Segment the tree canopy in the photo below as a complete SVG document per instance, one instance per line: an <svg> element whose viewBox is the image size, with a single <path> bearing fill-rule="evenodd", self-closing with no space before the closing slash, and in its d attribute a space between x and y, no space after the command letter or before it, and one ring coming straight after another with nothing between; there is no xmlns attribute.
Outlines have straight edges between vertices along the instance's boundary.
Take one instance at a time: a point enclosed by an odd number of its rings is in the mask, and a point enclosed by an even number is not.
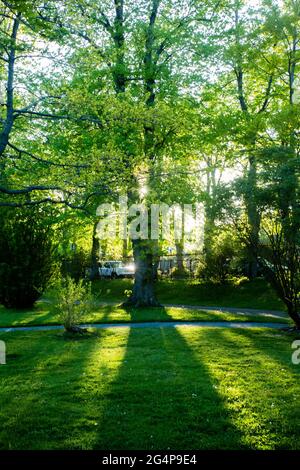
<svg viewBox="0 0 300 470"><path fill-rule="evenodd" d="M0 207L56 206L56 223L76 218L89 226L97 223L96 208L103 202L116 203L120 195L126 194L131 203L203 204L203 249L206 256L212 256L217 235L221 229L231 227L245 245L249 278L257 275L260 263L267 269L273 255L274 236L282 236L280 249L290 277L283 282L275 272L273 279L283 298L294 296L293 309L299 307L299 294L289 294L286 289L298 290L299 230L299 156L300 80L299 76L300 4L299 0L136 0L84 0L48 1L0 0ZM138 266L133 303L157 304L152 287L153 267L159 244L150 240L132 240L133 255ZM266 243L273 254L266 255ZM270 236L267 244L266 230Z"/></svg>

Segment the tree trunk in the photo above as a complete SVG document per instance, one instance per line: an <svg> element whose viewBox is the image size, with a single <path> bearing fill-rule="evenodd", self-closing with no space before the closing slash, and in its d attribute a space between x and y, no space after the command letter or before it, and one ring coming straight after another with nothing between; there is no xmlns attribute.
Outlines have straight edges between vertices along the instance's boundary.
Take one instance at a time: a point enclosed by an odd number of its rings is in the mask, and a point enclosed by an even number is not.
<svg viewBox="0 0 300 470"><path fill-rule="evenodd" d="M260 220L260 215L258 210L257 205L255 194L256 194L257 176L257 169L255 157L249 157L249 163L247 187L247 194L246 199L247 213L248 221L250 229L250 247L248 251L248 257L249 263L248 274L250 279L257 277L258 268L257 257L257 253L259 240Z"/></svg>
<svg viewBox="0 0 300 470"><path fill-rule="evenodd" d="M247 192L245 196L245 202L247 210L247 215L250 231L251 242L248 251L248 260L249 262L248 275L250 279L255 278L258 272L257 251L259 239L260 221L260 216L257 208L256 197L257 174L256 159L252 154L249 158L249 164L247 182ZM234 70L237 82L237 94L241 109L246 119L250 119L249 108L244 87L244 81L243 58L239 54ZM241 44L241 39L240 35L241 31L240 24L240 13L238 4L235 9L235 39L236 45L240 50ZM265 111L269 100L272 81L272 77L269 81L263 105L260 109L258 113ZM249 142L254 149L256 140L255 132L253 135L249 134Z"/></svg>
<svg viewBox="0 0 300 470"><path fill-rule="evenodd" d="M299 313L295 310L295 308L293 304L289 304L287 305L288 309L288 314L295 324L297 330L300 330L300 317Z"/></svg>
<svg viewBox="0 0 300 470"><path fill-rule="evenodd" d="M182 272L184 271L183 254L183 243L180 241L175 242L176 254L177 269Z"/></svg>
<svg viewBox="0 0 300 470"><path fill-rule="evenodd" d="M213 236L215 228L215 188L216 190L215 174L216 170L211 157L207 157L206 160L207 171L206 172L206 189L207 197L204 203L204 213L205 217L204 222L204 228L203 251L205 258L210 251Z"/></svg>
<svg viewBox="0 0 300 470"><path fill-rule="evenodd" d="M124 238L122 241L122 257L124 261L128 256L128 242L127 238Z"/></svg>
<svg viewBox="0 0 300 470"><path fill-rule="evenodd" d="M155 250L155 241L151 240L132 240L134 260L136 268L133 292L131 296L124 305L132 305L137 307L144 306L159 306L159 302L156 299L154 289L154 278L155 266L153 260L153 254ZM155 102L155 77L157 72L156 63L154 62L155 40L154 28L157 17L160 0L152 0L152 7L150 13L148 28L146 32L144 60L144 76L143 78L146 95L146 105L149 109L153 107ZM144 124L144 147L145 163L147 162L150 167L155 158L155 141L154 136L155 132L154 123ZM151 177L149 177L147 183L149 190L153 189ZM146 202L140 200L139 202Z"/></svg>
<svg viewBox="0 0 300 470"><path fill-rule="evenodd" d="M7 59L8 67L7 73L6 96L6 115L3 124L2 130L0 134L0 158L3 155L7 147L9 141L9 137L13 127L14 121L14 77L15 71L16 49L16 44L18 31L20 24L20 20L21 16L19 12L16 17L13 23L12 33L10 38L11 40L11 46L8 55L8 61Z"/></svg>
<svg viewBox="0 0 300 470"><path fill-rule="evenodd" d="M91 253L91 271L90 278L91 280L96 279L99 275L99 271L98 269L100 243L99 238L98 238L96 233L98 222L95 222L93 230L92 246Z"/></svg>
<svg viewBox="0 0 300 470"><path fill-rule="evenodd" d="M129 298L124 304L124 306L135 306L133 307L151 306L156 307L160 305L156 299L155 294L154 287L153 264L153 255L149 246L149 242L144 240L132 240L134 260L136 269L135 273L135 277L132 295Z"/></svg>
<svg viewBox="0 0 300 470"><path fill-rule="evenodd" d="M133 292L131 296L124 305L143 306L158 306L159 304L155 297L154 286L154 274L156 270L154 260L155 247L156 242L152 240L132 240L134 260L136 268ZM155 102L155 81L157 70L157 62L155 62L161 52L155 49L155 37L154 30L158 12L160 0L152 0L152 6L150 10L149 23L146 31L144 56L143 60L144 66L144 73L143 80L146 97L146 105L149 109L152 108ZM155 158L155 140L154 136L155 132L154 124L151 122L144 125L144 151L145 161L150 168ZM135 194L134 197L135 202L144 202L139 194ZM148 178L147 185L150 191L152 189L151 178ZM120 21L120 15L117 15L118 21ZM115 43L119 47L119 43Z"/></svg>

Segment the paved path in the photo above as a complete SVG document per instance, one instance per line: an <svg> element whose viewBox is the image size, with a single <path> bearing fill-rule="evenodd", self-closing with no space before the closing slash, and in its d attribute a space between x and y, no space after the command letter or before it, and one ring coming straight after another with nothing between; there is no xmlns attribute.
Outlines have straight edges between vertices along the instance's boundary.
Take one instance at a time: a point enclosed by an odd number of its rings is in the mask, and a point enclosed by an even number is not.
<svg viewBox="0 0 300 470"><path fill-rule="evenodd" d="M280 329L288 326L287 324L260 322L224 322L220 321L214 322L210 322L184 321L180 322L172 321L167 321L163 322L124 323L90 324L80 325L84 328L108 329L115 328L161 328L182 326L187 327L199 327L222 328L265 328ZM21 327L0 328L0 333L5 333L17 331L41 331L62 330L64 327L57 325L53 325L51 326L43 326Z"/></svg>
<svg viewBox="0 0 300 470"><path fill-rule="evenodd" d="M246 316L255 316L262 315L266 317L275 318L282 318L287 319L288 315L282 311L273 310L253 309L247 308L227 307L211 306L187 305L169 304L165 304L162 306L170 307L195 310L214 311L236 313Z"/></svg>
<svg viewBox="0 0 300 470"><path fill-rule="evenodd" d="M288 315L283 311L277 310L261 309L257 309L234 307L206 306L200 305L176 304L162 304L163 307L172 308L188 309L192 310L209 311L213 311L235 313L246 316L253 316L262 315L266 317L273 318L281 318L288 319ZM102 301L98 302L99 307L111 306L115 306L117 307L123 305L119 302L107 301ZM51 303L51 301L47 299L46 299L36 301L41 302Z"/></svg>
<svg viewBox="0 0 300 470"><path fill-rule="evenodd" d="M172 308L188 309L192 310L209 311L216 311L226 313L226 312L233 313L237 313L244 316L255 316L262 315L266 317L273 318L279 318L288 319L287 313L277 310L257 309L234 307L207 306L199 305L176 304L162 304L163 307ZM120 302L111 302L99 302L99 306L105 307L106 306L121 306Z"/></svg>

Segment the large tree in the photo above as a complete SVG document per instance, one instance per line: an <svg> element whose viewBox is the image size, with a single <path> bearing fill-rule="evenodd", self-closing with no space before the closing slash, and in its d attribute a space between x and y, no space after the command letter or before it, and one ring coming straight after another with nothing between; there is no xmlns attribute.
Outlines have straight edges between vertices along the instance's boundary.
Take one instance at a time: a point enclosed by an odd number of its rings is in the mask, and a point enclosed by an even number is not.
<svg viewBox="0 0 300 470"><path fill-rule="evenodd" d="M175 123L175 110L183 90L183 84L185 80L185 67L191 66L193 57L190 53L190 42L195 34L201 35L201 24L210 20L214 10L214 4L187 1L183 11L181 1L174 2L154 0L137 2L133 5L124 0L99 3L91 0L66 3L65 13L60 21L56 21L57 27L66 30L73 45L74 35L80 40L73 57L80 79L75 71L69 94L69 105L77 111L84 105L103 125L93 133L94 139L89 139L96 147L95 154L102 167L112 174L112 168L120 175L118 188L129 196L129 203L142 203L148 205L153 202L156 184L153 177L155 164L162 158L167 143L179 130ZM133 294L128 302L136 305L157 305L153 283L153 254L155 250L155 243L151 240L134 239L132 243L136 267L136 275ZM109 169L105 163L104 153L110 152ZM75 91L76 83L82 90L79 102L79 90ZM140 180L147 191L140 191ZM85 82L88 88L82 89Z"/></svg>

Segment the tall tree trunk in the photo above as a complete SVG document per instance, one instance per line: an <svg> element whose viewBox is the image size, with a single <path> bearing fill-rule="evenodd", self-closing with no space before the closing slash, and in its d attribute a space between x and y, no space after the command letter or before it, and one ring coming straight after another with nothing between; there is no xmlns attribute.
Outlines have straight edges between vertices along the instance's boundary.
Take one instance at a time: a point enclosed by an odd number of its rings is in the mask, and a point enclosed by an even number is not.
<svg viewBox="0 0 300 470"><path fill-rule="evenodd" d="M248 157L247 191L244 197L246 207L248 222L250 230L251 244L248 249L248 259L249 263L248 274L250 278L255 278L258 272L257 253L257 249L259 240L260 222L260 216L256 199L257 175L257 164L255 156L253 154L253 150L256 144L256 131L249 136L249 142L251 146L252 154ZM240 108L246 119L251 121L251 117L244 87L244 74L243 63L245 58L242 55L241 39L240 35L242 30L240 27L240 6L237 2L235 10L235 40L238 53L234 70L236 76L237 92ZM267 84L262 105L257 112L257 115L265 111L268 105L271 94L273 75L270 74Z"/></svg>
<svg viewBox="0 0 300 470"><path fill-rule="evenodd" d="M116 60L115 65L113 68L113 77L115 89L117 95L126 92L126 78L125 67L124 46L125 42L124 25L124 0L114 0L115 6L114 30L112 35L114 42L116 50Z"/></svg>
<svg viewBox="0 0 300 470"><path fill-rule="evenodd" d="M216 169L212 165L212 161L209 156L206 160L207 167L206 180L206 190L207 198L204 204L204 233L203 248L203 252L205 256L210 252L211 243L215 227L214 202L215 186L215 173Z"/></svg>
<svg viewBox="0 0 300 470"><path fill-rule="evenodd" d="M99 259L100 241L98 237L97 236L97 228L98 222L94 223L92 240L91 259L91 272L90 276L91 280L96 279L99 275L99 269L98 271L99 265Z"/></svg>
<svg viewBox="0 0 300 470"><path fill-rule="evenodd" d="M103 239L105 240L101 240L99 250L99 256L100 260L105 260L107 253L107 240Z"/></svg>
<svg viewBox="0 0 300 470"><path fill-rule="evenodd" d="M7 185L7 179L5 173L6 160L3 158L7 147L9 144L9 139L14 123L14 89L15 67L16 55L17 37L20 24L21 14L18 13L12 24L12 31L10 39L11 41L10 47L8 51L7 68L6 98L6 115L3 121L2 129L0 133L0 180L2 185Z"/></svg>
<svg viewBox="0 0 300 470"><path fill-rule="evenodd" d="M299 186L299 175L296 170L297 165L294 164L295 159L297 159L297 139L295 129L293 129L290 134L289 144L292 156L290 163L285 172L284 179L289 182L284 191L281 195L280 200L282 219L282 227L286 244L287 244L290 257L288 264L291 270L290 283L290 293L291 300L286 303L288 310L288 314L295 324L297 329L300 330L300 317L298 297L299 293L297 287L297 280L294 284L295 277L299 276L299 258L297 250L298 244L299 224L299 205L297 199L297 189ZM294 93L295 74L298 57L297 56L299 38L296 30L293 35L288 65L289 85L289 102L292 109L294 105L294 101L293 97Z"/></svg>
<svg viewBox="0 0 300 470"><path fill-rule="evenodd" d="M297 329L298 330L300 330L300 317L299 312L296 311L293 305L289 305L288 308L288 314L290 317L294 322Z"/></svg>
<svg viewBox="0 0 300 470"><path fill-rule="evenodd" d="M155 264L153 255L155 247L155 241L149 240L132 240L134 259L136 267L134 285L132 296L128 299L127 304L138 306L158 306L159 304L155 296L154 287L154 278ZM144 86L146 94L146 106L150 108L154 106L155 100L155 78L157 69L154 54L154 44L155 40L154 29L157 17L160 0L152 0L152 5L150 14L148 27L146 33L144 61ZM144 126L144 147L145 161L150 167L155 157L155 145L154 132L155 134L154 124L151 123ZM151 179L149 177L148 182L149 191L152 188Z"/></svg>
<svg viewBox="0 0 300 470"><path fill-rule="evenodd" d="M149 247L149 241L142 240L138 239L139 240L132 240L134 261L136 269L135 274L135 278L132 295L129 298L124 304L126 306L133 306L137 307L148 306L152 306L156 307L160 305L157 300L155 294L153 278L153 256L151 252L151 247Z"/></svg>
<svg viewBox="0 0 300 470"><path fill-rule="evenodd" d="M180 238L176 239L176 233L175 236L175 240L176 258L176 262L177 266L178 274L183 274L185 273L184 262L183 253L184 255L184 243L185 225L185 221L184 212L185 211L181 210L181 229Z"/></svg>
<svg viewBox="0 0 300 470"><path fill-rule="evenodd" d="M153 279L155 282L158 278L158 271L160 259L160 250L158 240L153 240L152 243L152 250L153 258L152 262L153 268Z"/></svg>
<svg viewBox="0 0 300 470"><path fill-rule="evenodd" d="M247 180L247 194L245 198L246 205L247 209L247 214L250 231L250 239L251 243L248 252L248 258L249 262L248 273L250 279L257 277L258 270L257 253L259 240L260 222L260 214L258 210L256 198L257 174L257 169L256 160L254 156L249 158L249 164Z"/></svg>
<svg viewBox="0 0 300 470"><path fill-rule="evenodd" d="M128 242L127 238L124 238L122 241L122 257L124 261L127 258L128 254Z"/></svg>
<svg viewBox="0 0 300 470"><path fill-rule="evenodd" d="M183 253L183 243L182 241L178 241L175 243L176 253L176 259L177 267L178 271L183 272L184 272Z"/></svg>

